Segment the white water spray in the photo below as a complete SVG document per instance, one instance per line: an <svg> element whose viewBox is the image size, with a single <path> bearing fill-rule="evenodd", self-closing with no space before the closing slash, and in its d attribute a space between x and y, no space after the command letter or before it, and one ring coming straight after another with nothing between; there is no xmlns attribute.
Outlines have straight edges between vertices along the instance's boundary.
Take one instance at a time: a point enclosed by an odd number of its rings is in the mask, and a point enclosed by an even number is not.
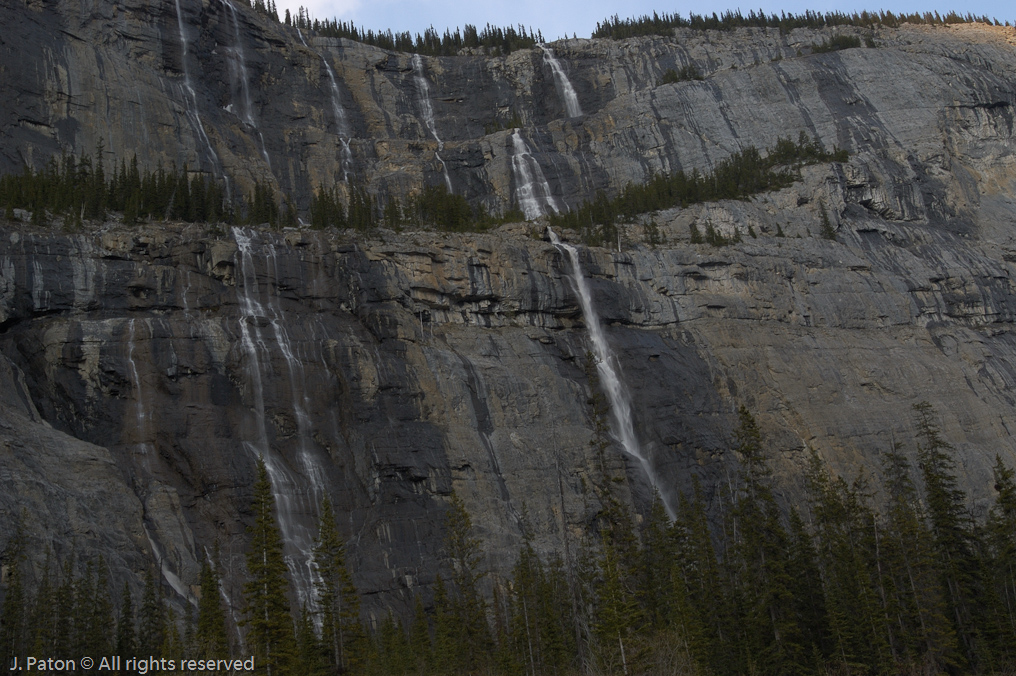
<svg viewBox="0 0 1016 676"><path fill-rule="evenodd" d="M280 526L286 547L285 557L293 578L300 602L312 608L315 604L313 554L315 531L307 525L307 517L317 517L324 480L324 470L311 452L310 441L312 436L311 421L306 411L309 406L309 396L304 385L305 374L302 364L294 354L279 297L268 292L267 304L262 303L258 286L254 253L254 233L235 226L232 231L238 248L238 266L243 286L237 285L241 312L240 324L241 346L248 358L246 371L252 390L256 428L255 440L244 442L245 447L254 454L263 458L272 483ZM297 467L293 468L268 442L266 429L262 361L270 359L270 349L260 329L271 324L273 337L287 365L291 393L299 440ZM277 280L279 275L275 248L269 244L265 249L265 260Z"/></svg>
<svg viewBox="0 0 1016 676"><path fill-rule="evenodd" d="M136 338L135 319L131 319L128 324L128 366L134 391L135 405L135 415L137 423L137 432L139 440L142 444L147 434L147 416L144 405L141 381L134 355L136 344Z"/></svg>
<svg viewBox="0 0 1016 676"><path fill-rule="evenodd" d="M220 0L229 12L233 30L234 44L232 48L227 48L230 54L230 70L231 78L239 87L242 98L243 109L238 117L247 125L251 127L257 132L261 153L271 173L271 164L262 135L253 114L253 106L249 86L245 55L239 28L239 19L236 9L230 0Z"/></svg>
<svg viewBox="0 0 1016 676"><path fill-rule="evenodd" d="M446 164L439 154L443 149L444 144L437 133L433 109L430 98L429 85L424 75L422 60L419 54L413 54L412 61L414 72L414 80L420 101L421 112L423 116L425 125L438 143L438 151L435 156L442 166L443 176L449 193L453 192L452 185Z"/></svg>
<svg viewBox="0 0 1016 676"><path fill-rule="evenodd" d="M347 182L352 169L353 160L350 145L351 134L347 117L344 108L341 103L341 99L334 70L325 56L319 54L327 73L330 84L332 109L341 147L341 164L343 172L343 181ZM302 34L302 30L297 26L298 37L304 46L310 49Z"/></svg>
<svg viewBox="0 0 1016 676"><path fill-rule="evenodd" d="M187 61L188 47L180 0L175 0L175 4L182 55L181 60L184 75L185 105L186 114L210 156L215 172L219 169L219 159L203 126L198 109L196 94L191 82ZM228 196L229 192L228 178L223 174L226 181L226 191Z"/></svg>
<svg viewBox="0 0 1016 676"><path fill-rule="evenodd" d="M620 368L607 342L581 267L578 251L574 246L562 242L553 230L548 227L547 231L554 246L567 254L572 270L572 281L575 287L591 341L600 383L607 395L610 404L612 431L626 453L639 462L651 484L659 493L670 519L674 520L676 516L663 495L659 478L644 455L635 433L632 420L631 401L619 373Z"/></svg>
<svg viewBox="0 0 1016 676"><path fill-rule="evenodd" d="M511 136L513 144L512 165L515 174L516 184L516 198L519 205L522 209L527 220L534 220L546 214L546 206L556 213L561 213L551 193L550 187L538 163L532 155L530 150L517 128Z"/></svg>
<svg viewBox="0 0 1016 676"><path fill-rule="evenodd" d="M555 57L551 49L542 44L537 46L544 52L544 60L550 67L554 76L557 88L564 101L567 113L569 117L578 117L583 115L576 93L560 63Z"/></svg>
<svg viewBox="0 0 1016 676"><path fill-rule="evenodd" d="M341 160L343 172L343 180L348 182L348 177L352 167L352 155L350 147L350 131L347 117L341 102L340 95L334 71L326 58L322 55L322 61L325 66L330 82L332 106L341 146Z"/></svg>

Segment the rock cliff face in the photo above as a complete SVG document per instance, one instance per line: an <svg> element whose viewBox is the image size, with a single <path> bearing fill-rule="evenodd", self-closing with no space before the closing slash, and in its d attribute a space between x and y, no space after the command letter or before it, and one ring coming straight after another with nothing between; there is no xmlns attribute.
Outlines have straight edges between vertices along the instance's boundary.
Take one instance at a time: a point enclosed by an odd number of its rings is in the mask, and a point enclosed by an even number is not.
<svg viewBox="0 0 1016 676"><path fill-rule="evenodd" d="M344 41L303 36L224 2L7 3L1 8L0 163L8 171L63 151L91 152L101 136L112 158L137 152L141 164L177 162L225 178L237 190L265 178L306 204L314 186L342 183L344 171L379 195L403 195L443 180L443 160L454 190L495 209L518 203L525 180L512 131L484 132L513 118L559 209L661 171L705 169L748 144L763 147L802 131L852 152L848 163L803 168L801 182L773 194L656 214L666 245L649 247L640 224L623 228L621 250L581 249L582 262L634 404L634 427L668 501L700 477L710 494L737 465L727 442L737 404L749 406L767 431L787 501L801 496L801 469L810 446L846 477L877 470L879 451L912 437L910 405L925 399L935 405L976 507L991 497L989 466L996 453L1016 462L1016 336L1013 104L1016 99L1016 36L1011 29L968 26L854 32L879 46L808 55L830 33L741 31L615 42L574 40L553 44L584 113L571 119L542 51L420 60ZM578 545L600 506L590 488L602 471L594 451L587 335L566 259L529 224L483 234L274 232L158 223L130 229L111 223L71 234L8 223L0 242L0 542L18 517L28 527L33 555L103 553L120 578L135 579L153 554L181 602L191 594L204 553L220 542L231 595L239 589L254 460L263 454L272 474L298 594L309 587L306 563L318 501L327 494L339 511L356 578L371 611L407 608L438 571L445 503L454 489L470 509L493 571L511 568L525 521L541 552L559 551L565 534ZM640 465L614 447L605 460L628 477L621 490L641 510L653 491ZM688 243L691 224L744 239L723 249ZM692 63L704 80L656 86L663 71ZM820 238L824 214L837 239Z"/></svg>

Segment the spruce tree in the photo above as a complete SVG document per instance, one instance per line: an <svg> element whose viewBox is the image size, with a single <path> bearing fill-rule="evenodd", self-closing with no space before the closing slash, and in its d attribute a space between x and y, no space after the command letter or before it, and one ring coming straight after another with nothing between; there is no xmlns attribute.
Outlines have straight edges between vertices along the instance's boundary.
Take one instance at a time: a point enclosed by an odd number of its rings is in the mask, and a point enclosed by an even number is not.
<svg viewBox="0 0 1016 676"><path fill-rule="evenodd" d="M917 419L919 465L923 480L931 525L953 623L965 655L971 667L978 671L991 669L995 666L991 648L997 631L983 611L989 604L978 558L972 518L966 506L966 495L958 486L955 474L955 462L952 457L953 448L942 436L929 402L922 402L914 406Z"/></svg>
<svg viewBox="0 0 1016 676"><path fill-rule="evenodd" d="M994 469L996 497L985 525L985 538L988 551L988 570L998 604L1000 634L999 639L1000 657L1016 667L1016 479L1016 474L1003 463L1001 456L996 455Z"/></svg>
<svg viewBox="0 0 1016 676"><path fill-rule="evenodd" d="M818 455L813 450L807 475L809 502L815 519L817 559L823 571L827 621L830 645L826 651L832 663L851 669L865 669L874 672L887 665L898 661L889 618L893 614L886 604L893 592L887 593L887 584L881 569L879 533L873 511L867 507L863 483L847 484L842 478L832 479Z"/></svg>
<svg viewBox="0 0 1016 676"><path fill-rule="evenodd" d="M410 651L414 659L414 669L410 672L423 676L431 671L433 664L432 649L427 617L420 594L416 594L414 598L414 615L409 634L409 643Z"/></svg>
<svg viewBox="0 0 1016 676"><path fill-rule="evenodd" d="M6 570L6 579L0 580L0 589L3 593L3 603L0 609L0 665L10 665L13 658L18 657L21 664L27 653L29 609L24 574L24 565L25 557L23 532L20 523L0 556L0 568Z"/></svg>
<svg viewBox="0 0 1016 676"><path fill-rule="evenodd" d="M361 667L364 658L365 636L360 620L360 600L346 562L344 542L338 530L331 504L327 497L322 502L320 510L319 532L314 551L314 561L319 575L316 581L321 618L322 642L327 651L329 664L335 669L356 671Z"/></svg>
<svg viewBox="0 0 1016 676"><path fill-rule="evenodd" d="M962 661L958 648L955 630L950 620L940 561L937 555L933 533L929 529L910 470L910 463L896 449L883 456L883 475L888 498L886 524L879 557L885 568L891 597L887 606L893 610L892 623L898 626L900 648L898 652L901 663L910 669L922 664L935 670L958 669Z"/></svg>
<svg viewBox="0 0 1016 676"><path fill-rule="evenodd" d="M739 411L739 425L735 433L736 449L742 460L741 489L732 511L736 535L731 552L732 574L743 603L742 618L750 663L765 672L807 672L812 652L798 619L789 558L790 544L771 485L771 471L765 458L761 432L751 414L742 406Z"/></svg>
<svg viewBox="0 0 1016 676"><path fill-rule="evenodd" d="M473 536L471 519L461 499L453 493L446 518L446 531L444 550L452 568L452 579L457 596L454 606L456 619L461 629L459 650L465 670L474 671L485 667L493 645L486 617L486 609L478 585L484 574L480 569L481 551L480 541Z"/></svg>
<svg viewBox="0 0 1016 676"><path fill-rule="evenodd" d="M198 603L198 615L195 639L199 653L209 658L229 658L229 647L226 629L226 616L221 597L218 574L210 561L206 560L202 564L200 576L200 595Z"/></svg>
<svg viewBox="0 0 1016 676"><path fill-rule="evenodd" d="M253 504L254 522L248 531L251 537L247 558L249 580L244 586L246 614L243 624L247 629L246 642L254 657L258 671L269 676L286 676L293 673L296 666L294 626L287 597L287 569L283 554L283 542L275 519L272 487L263 458L257 460L257 478L253 488Z"/></svg>
<svg viewBox="0 0 1016 676"><path fill-rule="evenodd" d="M161 650L165 640L166 622L166 614L162 599L162 588L151 568L147 568L145 576L145 585L142 600L138 615L138 629L137 640L139 657L153 657L158 658L162 656Z"/></svg>
<svg viewBox="0 0 1016 676"><path fill-rule="evenodd" d="M741 652L737 650L735 621L729 586L722 575L705 509L701 486L694 477L692 499L682 493L679 501L677 518L674 528L680 579L677 583L683 585L689 608L687 633L691 651L696 662L703 671L711 670L720 674L741 669Z"/></svg>
<svg viewBox="0 0 1016 676"><path fill-rule="evenodd" d="M129 583L125 581L121 597L121 605L116 627L115 653L125 660L136 655L136 643L134 610Z"/></svg>

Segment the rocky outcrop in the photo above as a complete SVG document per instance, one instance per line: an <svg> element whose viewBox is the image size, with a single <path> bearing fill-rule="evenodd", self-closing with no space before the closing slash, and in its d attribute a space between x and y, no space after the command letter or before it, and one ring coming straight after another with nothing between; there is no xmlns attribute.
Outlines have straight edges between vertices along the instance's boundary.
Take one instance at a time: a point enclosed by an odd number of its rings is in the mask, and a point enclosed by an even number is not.
<svg viewBox="0 0 1016 676"><path fill-rule="evenodd" d="M525 525L541 552L559 551L566 536L579 546L600 506L591 488L603 471L594 449L587 336L566 261L535 224L515 224L484 234L281 232L161 223L128 228L110 222L70 234L8 222L0 235L0 543L21 518L36 562L52 552L104 553L119 580L135 580L153 554L180 604L190 595L205 553L220 542L229 595L238 598L255 459L263 455L271 472L297 590L307 589L306 558L321 497L336 505L357 580L372 613L410 607L415 589L428 587L439 568L444 508L453 490L466 501L494 572L510 569ZM698 476L710 496L737 464L727 442L737 405L749 406L768 434L785 500L801 498L801 470L809 447L845 476L877 471L879 451L912 437L911 405L928 399L957 450L962 484L980 509L991 496L989 467L995 453L1016 461L1014 339L1013 30L966 25L859 32L878 46L810 55L830 33L739 31L613 41L572 40L554 44L585 113L568 119L541 51L422 60L452 187L474 202L501 209L518 199L510 131L485 132L515 118L561 209L659 171L706 169L746 145L764 147L801 131L852 152L848 163L804 167L799 182L776 193L654 214L665 244L650 247L641 223L623 226L619 249L581 249L583 265L633 400L635 431L670 502ZM136 152L144 165L174 162L228 179L235 189L265 177L306 204L313 187L342 182L344 142L349 141L354 178L376 193L403 195L443 180L436 138L424 120L411 57L344 41L303 36L222 2L145 3L5 4L1 50L18 50L27 68L0 70L0 163L41 165L52 153L92 151L101 136L112 158ZM641 467L617 447L605 457L629 503L643 510L653 491ZM742 239L722 249L689 242L691 225ZM694 63L706 79L658 86L663 71Z"/></svg>

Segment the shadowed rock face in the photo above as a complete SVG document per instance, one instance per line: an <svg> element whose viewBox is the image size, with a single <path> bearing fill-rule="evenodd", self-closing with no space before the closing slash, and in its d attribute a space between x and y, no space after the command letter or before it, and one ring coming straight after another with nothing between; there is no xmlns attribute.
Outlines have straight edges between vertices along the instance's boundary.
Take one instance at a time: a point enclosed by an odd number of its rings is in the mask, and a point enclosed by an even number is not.
<svg viewBox="0 0 1016 676"><path fill-rule="evenodd" d="M127 229L112 223L73 235L7 223L0 241L0 542L22 514L37 562L53 551L107 556L118 578L135 580L154 551L180 602L191 593L204 553L220 542L228 592L238 600L255 459L263 454L272 473L297 592L307 587L306 558L319 500L327 494L337 508L358 584L370 610L411 607L414 590L429 586L439 568L444 508L452 489L465 499L494 571L511 569L525 519L541 552L561 551L563 532L579 544L600 507L592 487L605 471L594 449L584 321L561 252L519 224L481 235L286 233L156 224ZM452 186L474 202L502 209L516 200L511 130L484 131L517 116L527 145L562 208L659 171L706 169L747 144L764 147L801 131L852 152L848 163L803 168L799 182L774 194L656 214L666 245L648 248L641 225L624 228L621 251L581 249L583 267L634 403L635 431L671 502L698 476L711 496L737 464L726 443L739 403L754 411L768 435L786 500L801 499L801 470L810 446L846 477L877 470L879 451L912 438L911 405L928 399L957 451L962 484L980 510L990 498L990 464L996 452L1016 461L1013 266L1016 256L1012 129L1014 54L1012 29L958 26L875 31L876 48L797 57L832 33L740 31L614 42L574 40L553 45L586 115L569 120L541 51L422 60ZM4 62L27 65L0 71L0 165L41 164L55 151L91 152L101 136L113 158L137 152L142 165L174 162L228 178L242 189L265 177L306 204L312 189L342 179L342 139L323 56L333 68L358 180L377 193L403 195L443 180L436 140L424 121L411 58L344 41L306 38L237 7L237 25L223 2L180 2L188 58L185 69L175 4L31 3L0 7ZM605 456L606 470L624 472L623 497L642 510L653 491L641 469L614 445ZM720 249L688 243L692 225L744 240ZM706 79L657 87L663 71L693 63ZM823 212L838 239L820 239Z"/></svg>

